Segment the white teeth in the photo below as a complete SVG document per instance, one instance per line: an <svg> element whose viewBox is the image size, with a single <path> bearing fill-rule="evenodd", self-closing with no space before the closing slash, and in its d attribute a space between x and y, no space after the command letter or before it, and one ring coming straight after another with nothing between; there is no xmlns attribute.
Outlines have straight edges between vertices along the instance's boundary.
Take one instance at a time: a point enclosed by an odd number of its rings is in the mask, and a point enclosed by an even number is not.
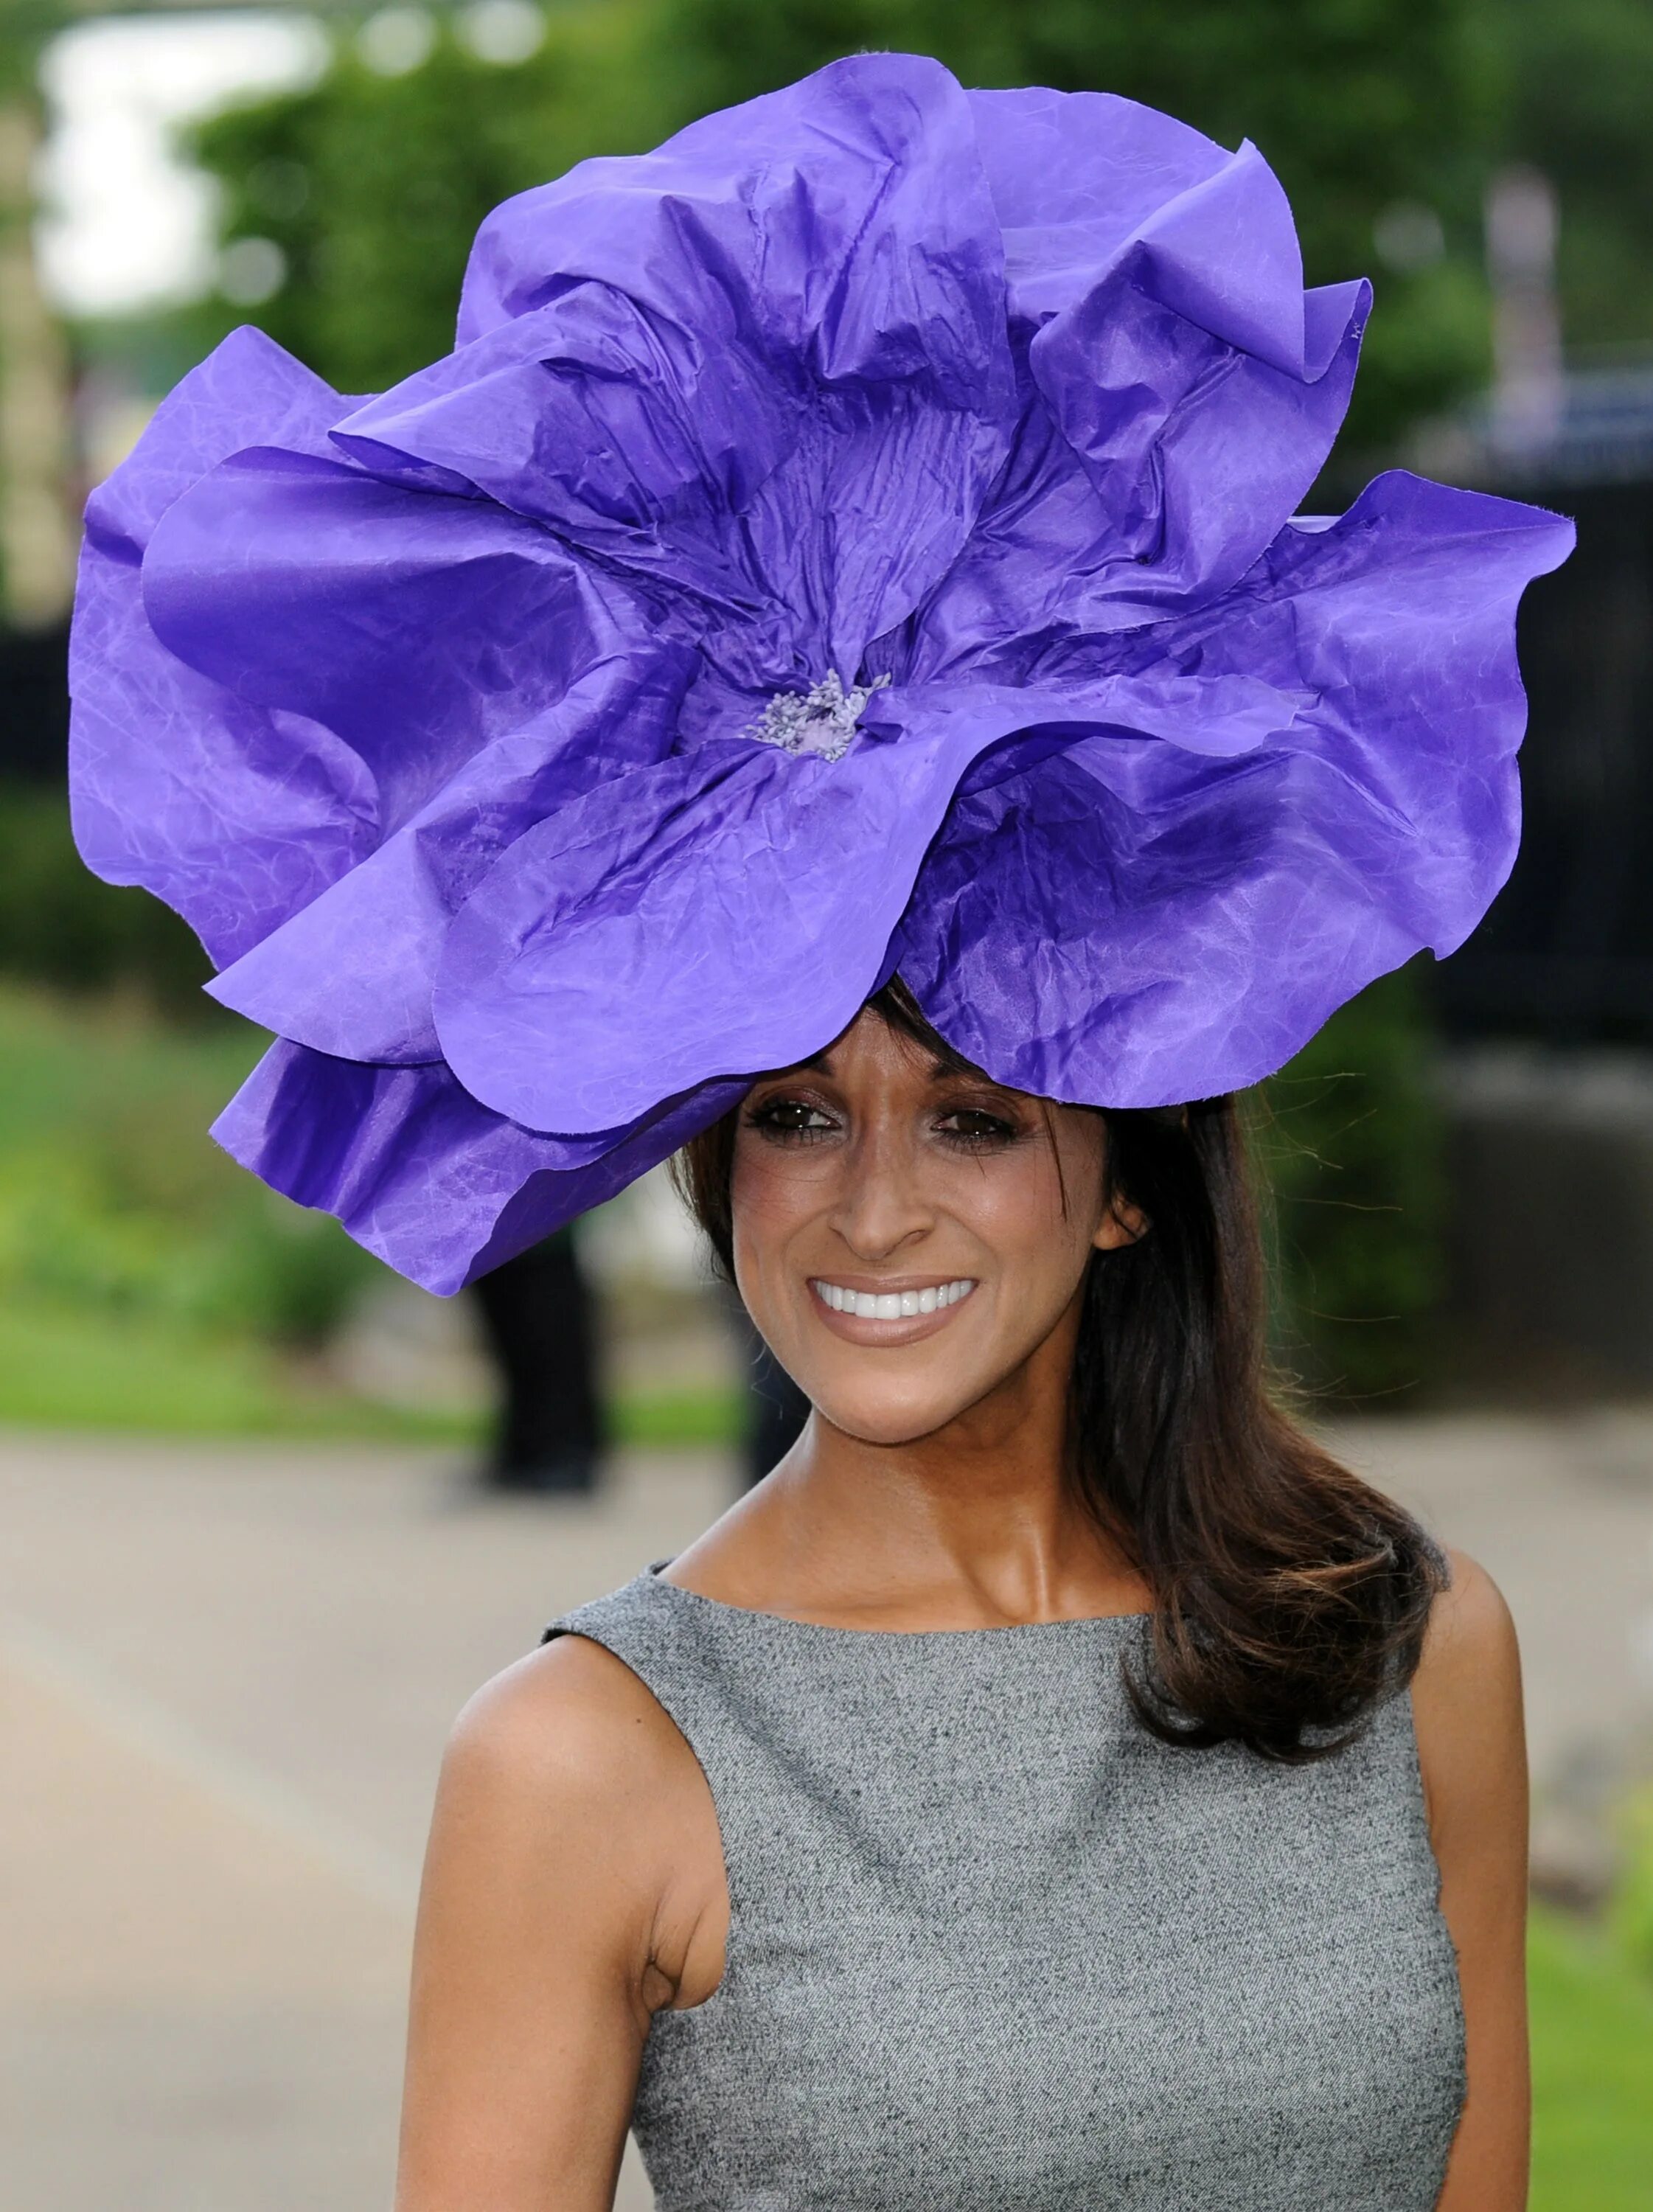
<svg viewBox="0 0 1653 2212"><path fill-rule="evenodd" d="M957 1304L975 1288L973 1279L962 1279L917 1291L878 1293L857 1291L821 1279L812 1279L811 1288L831 1310L866 1319L890 1320L929 1314Z"/></svg>

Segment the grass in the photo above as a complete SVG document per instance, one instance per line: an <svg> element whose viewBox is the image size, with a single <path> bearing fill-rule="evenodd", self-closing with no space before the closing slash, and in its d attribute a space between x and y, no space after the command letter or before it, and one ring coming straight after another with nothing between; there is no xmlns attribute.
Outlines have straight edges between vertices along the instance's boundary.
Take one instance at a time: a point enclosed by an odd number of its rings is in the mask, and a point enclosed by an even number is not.
<svg viewBox="0 0 1653 2212"><path fill-rule="evenodd" d="M297 1365L257 1345L189 1334L144 1316L93 1314L11 1300L0 1306L0 1419L9 1424L182 1435L330 1436L459 1442L474 1434L476 1423L460 1415L380 1406L307 1382Z"/></svg>
<svg viewBox="0 0 1653 2212"><path fill-rule="evenodd" d="M617 1440L627 1445L658 1448L733 1448L739 1437L744 1412L738 1393L733 1390L711 1388L621 1395L610 1411Z"/></svg>
<svg viewBox="0 0 1653 2212"><path fill-rule="evenodd" d="M479 1441L482 1421L468 1410L387 1407L330 1387L306 1366L258 1345L191 1333L142 1314L95 1313L15 1298L0 1303L0 1422L10 1425L162 1434L353 1438L471 1445ZM627 1394L611 1409L616 1438L623 1444L663 1449L729 1445L738 1435L741 1407L732 1392L709 1389Z"/></svg>
<svg viewBox="0 0 1653 2212"><path fill-rule="evenodd" d="M1534 1915L1530 1948L1534 2108L1534 2173L1529 2212L1653 2212L1653 1982L1638 1972L1623 1952L1596 1934L1541 1909Z"/></svg>

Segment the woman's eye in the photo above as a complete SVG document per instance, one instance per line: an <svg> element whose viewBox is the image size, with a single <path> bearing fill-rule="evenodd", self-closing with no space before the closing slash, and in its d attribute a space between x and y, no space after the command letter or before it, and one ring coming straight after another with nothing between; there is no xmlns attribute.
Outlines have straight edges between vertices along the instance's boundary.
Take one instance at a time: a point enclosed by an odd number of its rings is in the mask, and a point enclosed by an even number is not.
<svg viewBox="0 0 1653 2212"><path fill-rule="evenodd" d="M944 1116L937 1125L941 1134L957 1143L976 1146L984 1146L1005 1143L1014 1138L1018 1132L1009 1121L984 1109L957 1109Z"/></svg>
<svg viewBox="0 0 1653 2212"><path fill-rule="evenodd" d="M753 1110L749 1118L750 1125L767 1133L780 1137L811 1138L830 1133L834 1126L831 1118L817 1107L801 1100L781 1098L769 1100Z"/></svg>

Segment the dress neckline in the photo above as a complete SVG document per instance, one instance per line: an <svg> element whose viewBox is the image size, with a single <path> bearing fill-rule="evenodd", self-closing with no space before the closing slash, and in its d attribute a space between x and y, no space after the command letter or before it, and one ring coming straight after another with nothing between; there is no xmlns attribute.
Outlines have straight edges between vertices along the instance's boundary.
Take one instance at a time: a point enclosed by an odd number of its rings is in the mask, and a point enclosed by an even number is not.
<svg viewBox="0 0 1653 2212"><path fill-rule="evenodd" d="M922 1644L961 1639L1032 1638L1062 1631L1114 1630L1124 1626L1139 1626L1152 1619L1152 1613L1142 1611L974 1626L905 1630L855 1626L817 1621L731 1603L664 1580L664 1571L672 1561L668 1559L651 1563L640 1579L676 1599L742 1623L758 1624L827 1638Z"/></svg>

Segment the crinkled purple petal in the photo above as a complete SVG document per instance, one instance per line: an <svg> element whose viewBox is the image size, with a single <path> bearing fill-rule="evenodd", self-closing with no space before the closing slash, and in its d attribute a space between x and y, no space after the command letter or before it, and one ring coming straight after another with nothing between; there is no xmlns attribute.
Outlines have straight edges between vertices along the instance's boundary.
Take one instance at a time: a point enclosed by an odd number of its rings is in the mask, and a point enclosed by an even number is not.
<svg viewBox="0 0 1653 2212"><path fill-rule="evenodd" d="M781 1065L819 1048L851 1018L874 981L920 861L964 765L994 733L957 727L925 743L861 741L839 762L743 743L714 746L637 773L562 811L516 843L461 910L449 935L435 994L436 1027L448 1062L473 1094L529 1126L568 1131L608 1127L709 1078Z"/></svg>
<svg viewBox="0 0 1653 2212"><path fill-rule="evenodd" d="M1278 533L1321 471L1347 406L1370 295L1364 283L1304 292L1294 226L1278 180L1249 145L1181 197L1154 210L1086 293L1039 328L1028 351L1035 389L1011 461L961 558L919 615L909 651L896 663L909 682L977 670L992 681L1039 681L1073 672L1059 665L1075 639L1137 627L1208 601L1237 581Z"/></svg>
<svg viewBox="0 0 1653 2212"><path fill-rule="evenodd" d="M996 686L980 683L932 685L875 694L860 719L863 729L885 739L933 742L956 730L995 742L1013 733L1049 729L1115 731L1160 739L1185 751L1225 758L1248 753L1291 729L1316 697L1310 689L1273 684L1243 672L1184 673L1172 662L1159 659L1138 671L1112 673L1084 684Z"/></svg>
<svg viewBox="0 0 1653 2212"><path fill-rule="evenodd" d="M441 1066L388 1068L332 1058L280 1042L263 1059L215 1125L213 1135L237 1160L297 1202L335 1214L356 1241L428 1290L450 1294L617 1192L738 1103L744 1085L709 1085L693 1096L658 1103L632 1127L581 1140L533 1134L480 1107Z"/></svg>
<svg viewBox="0 0 1653 2212"><path fill-rule="evenodd" d="M1115 94L1096 92L1066 93L1036 87L969 91L978 147L1004 241L1010 322L1024 341L1037 326L1090 294L1126 246L1159 210L1219 173L1233 158L1225 148L1170 116Z"/></svg>
<svg viewBox="0 0 1653 2212"><path fill-rule="evenodd" d="M350 749L293 705L247 701L178 659L155 635L144 609L141 568L154 534L173 504L229 453L259 441L318 454L347 403L257 331L237 331L164 402L135 453L91 495L71 645L70 781L76 842L89 867L111 882L143 885L185 915L216 961L231 958L345 873L377 841L373 780Z"/></svg>
<svg viewBox="0 0 1653 2212"><path fill-rule="evenodd" d="M175 655L248 702L313 717L345 741L372 773L381 836L404 824L483 748L546 712L593 662L629 641L603 593L544 530L484 502L386 486L350 465L270 447L237 453L179 497L157 527L143 565L144 602L157 637ZM647 635L633 613L631 637L647 647Z"/></svg>
<svg viewBox="0 0 1653 2212"><path fill-rule="evenodd" d="M1243 1086L1274 1071L1352 994L1425 945L1445 954L1472 929L1509 871L1518 831L1515 756L1526 716L1514 648L1514 609L1524 584L1565 558L1572 528L1559 517L1396 474L1379 479L1341 522L1322 532L1289 529L1241 591L1202 617L1144 634L1140 653L1199 651L1205 666L1266 672L1316 701L1274 738L1235 760L1200 762L1177 749L1109 736L1085 739L961 791L917 884L897 941L899 969L949 1042L1004 1081L1058 1098L1126 1107L1167 1103Z"/></svg>
<svg viewBox="0 0 1653 2212"><path fill-rule="evenodd" d="M212 996L282 1036L331 1055L394 1063L441 1059L430 1003L435 969L452 916L501 853L530 827L576 798L667 753L689 670L682 650L641 648L602 662L575 682L555 708L488 744L377 852L208 986Z"/></svg>
<svg viewBox="0 0 1653 2212"><path fill-rule="evenodd" d="M435 1026L446 1059L475 1096L527 1126L567 1131L607 1127L644 1110L650 1100L720 1075L789 1064L836 1036L873 987L919 866L961 777L988 747L1036 725L1147 727L1217 751L1243 750L1288 724L1307 699L1237 678L1222 683L1202 715L1200 682L1169 675L1151 683L1117 678L1086 692L976 688L876 695L854 747L838 761L745 744L711 747L604 786L521 837L477 888L450 930L435 990Z"/></svg>
<svg viewBox="0 0 1653 2212"><path fill-rule="evenodd" d="M506 204L482 228L468 280L459 351L365 406L336 433L339 444L381 474L418 484L465 485L548 525L584 550L632 571L693 600L702 644L736 679L755 687L854 672L868 640L902 618L958 552L1007 448L1015 402L1006 325L1002 258L965 95L938 63L888 54L854 57L805 82L693 126L649 156L583 163L562 180Z"/></svg>

